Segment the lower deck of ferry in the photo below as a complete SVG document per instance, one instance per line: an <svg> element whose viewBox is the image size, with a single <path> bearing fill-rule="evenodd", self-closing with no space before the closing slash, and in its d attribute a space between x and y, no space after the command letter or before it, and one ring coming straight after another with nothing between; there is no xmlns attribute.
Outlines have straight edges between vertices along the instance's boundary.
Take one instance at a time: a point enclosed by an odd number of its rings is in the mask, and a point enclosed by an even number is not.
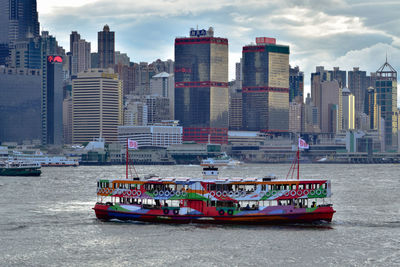
<svg viewBox="0 0 400 267"><path fill-rule="evenodd" d="M100 202L96 203L94 208L97 218L104 220L111 220L111 219L169 223L203 223L226 224L265 224L298 223L310 223L316 221L324 221L331 222L334 212L331 204L323 199L304 199L261 201L240 201L236 202L222 201L179 200L163 200L128 198L121 198L113 197L111 202L104 203Z"/></svg>

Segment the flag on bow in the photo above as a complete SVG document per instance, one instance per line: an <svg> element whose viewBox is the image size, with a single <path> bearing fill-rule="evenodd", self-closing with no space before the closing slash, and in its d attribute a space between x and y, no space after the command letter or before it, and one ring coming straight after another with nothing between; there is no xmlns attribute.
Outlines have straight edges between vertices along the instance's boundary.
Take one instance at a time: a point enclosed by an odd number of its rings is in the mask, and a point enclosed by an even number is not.
<svg viewBox="0 0 400 267"><path fill-rule="evenodd" d="M299 149L309 149L309 146L306 142L306 141L300 138L299 139L298 145Z"/></svg>
<svg viewBox="0 0 400 267"><path fill-rule="evenodd" d="M138 149L138 145L137 141L136 141L129 139L128 140L128 148L131 149Z"/></svg>

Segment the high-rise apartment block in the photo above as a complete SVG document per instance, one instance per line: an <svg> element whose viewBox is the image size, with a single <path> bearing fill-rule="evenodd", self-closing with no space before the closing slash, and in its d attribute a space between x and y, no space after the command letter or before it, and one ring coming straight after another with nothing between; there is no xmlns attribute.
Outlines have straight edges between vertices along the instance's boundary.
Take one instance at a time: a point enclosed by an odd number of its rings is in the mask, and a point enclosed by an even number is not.
<svg viewBox="0 0 400 267"><path fill-rule="evenodd" d="M91 68L91 46L90 42L87 42L83 39L81 39L79 34L75 31L73 31L70 36L70 56L71 56L69 64L70 74L75 75L80 72L87 70Z"/></svg>
<svg viewBox="0 0 400 267"><path fill-rule="evenodd" d="M180 121L182 127L197 127L228 128L228 111L229 107L228 84L228 39L222 38L214 37L214 32L211 27L207 30L190 30L190 37L180 38L175 38L175 119Z"/></svg>
<svg viewBox="0 0 400 267"><path fill-rule="evenodd" d="M112 69L92 69L87 71L79 73L76 78L72 80L72 143L76 144L90 141L94 138L102 137L107 142L113 142L118 140L117 126L122 125L123 119L122 96L122 82L118 79L118 75L114 73Z"/></svg>
<svg viewBox="0 0 400 267"><path fill-rule="evenodd" d="M352 71L348 71L348 88L354 96L355 98L355 110L356 114L364 113L365 111L365 102L367 90L367 78L366 71L360 71L358 67L354 67Z"/></svg>
<svg viewBox="0 0 400 267"><path fill-rule="evenodd" d="M277 45L274 38L261 37L256 39L256 45L252 45L244 46L242 52L243 64L242 68L243 72L242 96L243 100L243 129L248 130L288 131L289 127L289 46L281 45Z"/></svg>
<svg viewBox="0 0 400 267"><path fill-rule="evenodd" d="M98 50L99 64L99 68L114 68L115 60L115 32L110 31L110 29L108 25L104 25L103 31L98 32Z"/></svg>

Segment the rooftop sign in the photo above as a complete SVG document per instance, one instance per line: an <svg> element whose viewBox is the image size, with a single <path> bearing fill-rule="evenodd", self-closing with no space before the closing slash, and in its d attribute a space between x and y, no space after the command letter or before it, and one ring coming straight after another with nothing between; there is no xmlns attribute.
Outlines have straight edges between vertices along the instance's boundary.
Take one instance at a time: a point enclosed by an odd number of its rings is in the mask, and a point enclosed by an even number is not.
<svg viewBox="0 0 400 267"><path fill-rule="evenodd" d="M196 37L205 36L207 35L207 31L204 29L200 30L196 30L192 29L190 32L190 36L192 37Z"/></svg>

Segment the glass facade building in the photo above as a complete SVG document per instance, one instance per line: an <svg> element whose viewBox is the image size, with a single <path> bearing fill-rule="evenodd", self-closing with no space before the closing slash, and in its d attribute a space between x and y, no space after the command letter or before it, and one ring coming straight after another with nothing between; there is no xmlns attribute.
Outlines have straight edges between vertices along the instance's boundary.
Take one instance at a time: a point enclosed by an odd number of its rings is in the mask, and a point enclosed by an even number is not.
<svg viewBox="0 0 400 267"><path fill-rule="evenodd" d="M20 143L25 140L41 140L42 129L41 116L41 98L42 94L41 87L41 82L42 76L39 70L17 69L0 68L0 141L3 142L7 141Z"/></svg>
<svg viewBox="0 0 400 267"><path fill-rule="evenodd" d="M197 127L228 128L228 112L229 106L228 83L228 40L224 38L219 38L213 37L212 29L207 31L207 35L199 36L192 36L188 38L175 38L175 119L179 120L182 126L187 127Z"/></svg>
<svg viewBox="0 0 400 267"><path fill-rule="evenodd" d="M268 131L288 131L289 127L289 46L277 45L274 42L260 43L243 47L242 55L243 61L243 87L242 91L243 111L243 129L251 131L267 130Z"/></svg>
<svg viewBox="0 0 400 267"><path fill-rule="evenodd" d="M115 32L110 31L110 29L108 25L104 25L103 31L98 32L98 50L99 68L110 68L108 67L114 68L115 60Z"/></svg>

